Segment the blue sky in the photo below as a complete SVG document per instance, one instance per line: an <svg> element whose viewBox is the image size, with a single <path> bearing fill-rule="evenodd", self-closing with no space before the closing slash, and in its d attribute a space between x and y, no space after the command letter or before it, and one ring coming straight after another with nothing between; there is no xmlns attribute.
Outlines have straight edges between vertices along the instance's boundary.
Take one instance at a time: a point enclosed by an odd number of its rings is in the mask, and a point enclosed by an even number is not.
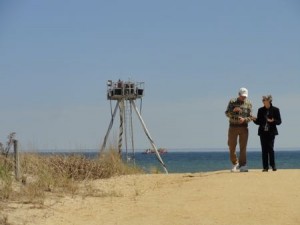
<svg viewBox="0 0 300 225"><path fill-rule="evenodd" d="M23 149L97 149L101 145L110 120L110 103L106 98L106 80L119 80L145 81L145 94L142 105L142 115L157 146L172 148L227 148L227 136L228 122L224 112L230 98L236 97L240 87L248 88L253 107L254 115L261 106L261 95L272 94L274 105L280 108L283 121L275 145L279 148L299 148L300 106L300 74L300 2L295 0L211 1L181 1L175 0L129 1L81 1L77 0L69 1L48 0L40 1L16 1L0 0L0 98L2 107L0 113L0 141L5 143L8 132L15 131ZM150 145L140 126L138 119L134 117L134 140L137 148L148 148ZM249 147L256 148L260 146L256 125L250 124ZM112 144L118 137L118 119L110 136Z"/></svg>

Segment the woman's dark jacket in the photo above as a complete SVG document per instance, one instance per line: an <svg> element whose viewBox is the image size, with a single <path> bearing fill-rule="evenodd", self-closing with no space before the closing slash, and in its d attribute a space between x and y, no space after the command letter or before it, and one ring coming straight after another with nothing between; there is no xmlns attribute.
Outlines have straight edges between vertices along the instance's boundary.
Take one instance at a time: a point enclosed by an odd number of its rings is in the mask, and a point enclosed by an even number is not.
<svg viewBox="0 0 300 225"><path fill-rule="evenodd" d="M271 123L268 123L268 127L269 127L268 133L274 135L278 135L278 131L276 125L280 125L282 121L281 120L280 112L279 108L275 107L271 104L270 108L268 109L264 107L259 108L257 115L257 119L254 121L253 122L258 125L259 125L258 131L258 135L263 135L261 134L265 133L264 128L266 124L266 117L268 117L270 119L274 118L273 119L275 120Z"/></svg>

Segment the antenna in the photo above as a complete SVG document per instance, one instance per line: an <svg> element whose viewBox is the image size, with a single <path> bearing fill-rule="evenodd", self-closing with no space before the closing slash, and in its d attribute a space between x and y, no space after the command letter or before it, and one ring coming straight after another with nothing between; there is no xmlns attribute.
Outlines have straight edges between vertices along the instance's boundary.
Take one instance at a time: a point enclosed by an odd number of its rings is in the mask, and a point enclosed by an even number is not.
<svg viewBox="0 0 300 225"><path fill-rule="evenodd" d="M112 117L101 148L100 150L100 154L104 151L109 134L112 127L118 109L119 109L120 119L119 133L118 150L120 155L122 152L122 139L125 135L126 153L127 154L127 126L128 123L131 133L132 148L134 152L133 132L132 119L132 111L135 111L146 135L155 152L157 158L163 167L166 173L168 173L167 169L150 134L142 117L135 103L135 99L141 99L144 95L144 82L133 82L130 80L125 82L119 79L116 83L111 80L107 80L107 99L117 101L116 105L112 114ZM125 129L123 128L125 123Z"/></svg>

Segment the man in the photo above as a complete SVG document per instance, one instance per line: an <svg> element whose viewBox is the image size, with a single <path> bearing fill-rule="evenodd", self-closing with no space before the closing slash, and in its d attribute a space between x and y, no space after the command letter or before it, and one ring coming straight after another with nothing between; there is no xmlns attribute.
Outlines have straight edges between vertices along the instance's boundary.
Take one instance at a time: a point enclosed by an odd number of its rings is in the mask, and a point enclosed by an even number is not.
<svg viewBox="0 0 300 225"><path fill-rule="evenodd" d="M252 121L252 105L248 97L248 91L245 87L240 88L238 95L240 95L236 98L231 99L229 103L225 112L226 115L229 119L228 142L229 149L230 153L230 159L233 165L231 171L234 172L238 171L238 169L242 172L248 172L247 166L246 151L248 139L248 123ZM237 140L239 140L239 145L240 149L239 160L237 157L236 152Z"/></svg>
<svg viewBox="0 0 300 225"><path fill-rule="evenodd" d="M281 117L279 108L272 105L272 95L267 95L262 97L263 107L259 108L257 115L257 118L252 118L255 124L259 125L258 134L260 137L262 153L263 172L268 172L269 164L272 168L273 172L277 170L275 162L275 158L274 147L275 136L278 135L277 125L281 125Z"/></svg>

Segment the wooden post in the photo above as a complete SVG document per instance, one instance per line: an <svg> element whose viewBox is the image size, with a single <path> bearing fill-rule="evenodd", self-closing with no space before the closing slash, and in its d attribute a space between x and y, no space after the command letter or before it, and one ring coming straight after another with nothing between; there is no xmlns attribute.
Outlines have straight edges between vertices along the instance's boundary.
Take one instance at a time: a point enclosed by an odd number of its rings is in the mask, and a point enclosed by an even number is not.
<svg viewBox="0 0 300 225"><path fill-rule="evenodd" d="M18 145L18 141L16 140L13 141L14 147L14 160L15 174L15 178L18 182L19 180L20 176L19 172L20 174L19 165L19 158Z"/></svg>

